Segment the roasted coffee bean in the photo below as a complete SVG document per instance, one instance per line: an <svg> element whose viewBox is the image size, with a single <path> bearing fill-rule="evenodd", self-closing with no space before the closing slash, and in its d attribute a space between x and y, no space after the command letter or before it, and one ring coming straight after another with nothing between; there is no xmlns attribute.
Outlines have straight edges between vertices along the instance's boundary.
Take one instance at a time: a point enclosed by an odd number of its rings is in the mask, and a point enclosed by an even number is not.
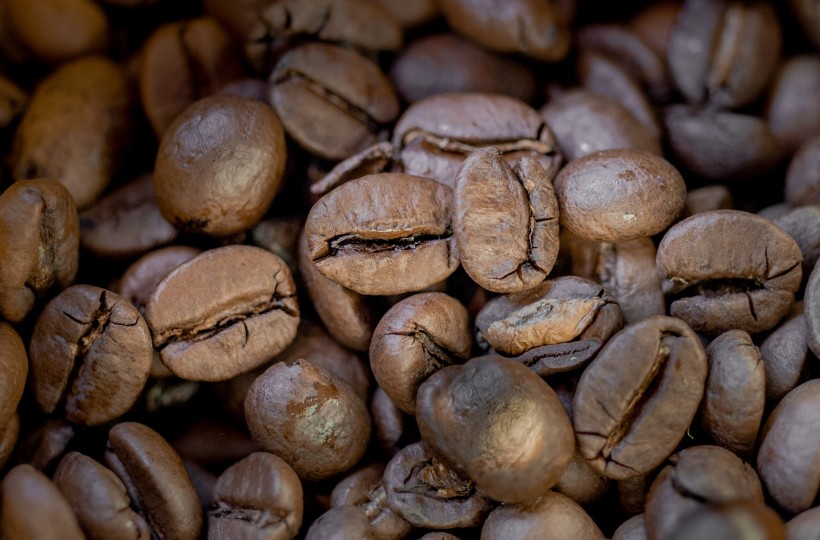
<svg viewBox="0 0 820 540"><path fill-rule="evenodd" d="M805 302L804 306L808 346L815 355L820 359L820 260L815 265L806 286L804 298Z"/></svg>
<svg viewBox="0 0 820 540"><path fill-rule="evenodd" d="M584 365L594 356L611 335L621 328L623 321L620 309L612 297L599 285L577 277L567 276L548 281L531 290L495 298L489 301L476 317L476 324L478 343L483 349L492 348L495 352L513 357L543 377L575 369Z"/></svg>
<svg viewBox="0 0 820 540"><path fill-rule="evenodd" d="M761 433L761 441L757 456L757 468L769 494L779 507L789 514L795 514L811 507L817 496L820 485L820 458L817 454L820 413L820 381L812 380L799 386L787 394L770 415Z"/></svg>
<svg viewBox="0 0 820 540"><path fill-rule="evenodd" d="M234 80L221 88L220 93L225 94L232 95L249 99L253 99L267 103L268 88L266 80L249 77Z"/></svg>
<svg viewBox="0 0 820 540"><path fill-rule="evenodd" d="M398 100L390 82L377 65L354 51L339 47L318 43L310 43L290 51L279 60L270 76L270 101L288 133L298 144L317 156L331 160L344 159L379 141L386 126L394 121L399 113Z"/></svg>
<svg viewBox="0 0 820 540"><path fill-rule="evenodd" d="M245 51L247 57L257 72L267 74L273 69L277 57L287 49L288 43L297 39L306 39L341 44L366 51L396 51L402 44L402 30L390 15L373 3L365 0L316 0L309 2L294 0L283 0L271 3L257 13L258 21L246 38Z"/></svg>
<svg viewBox="0 0 820 540"><path fill-rule="evenodd" d="M406 447L392 458L385 469L383 482L388 504L395 511L411 524L418 527L438 529L448 529L462 527L474 527L481 524L494 505L493 501L480 491L474 482L464 477L439 461L424 443L417 443Z"/></svg>
<svg viewBox="0 0 820 540"><path fill-rule="evenodd" d="M199 255L202 251L197 248L182 246L169 246L148 253L130 265L123 275L119 282L119 294L130 300L139 311L144 314L145 309L152 294L162 280L173 270L182 264Z"/></svg>
<svg viewBox="0 0 820 540"><path fill-rule="evenodd" d="M226 32L214 19L204 17L187 21L177 22L161 26L146 41L141 53L141 67L139 75L139 89L142 106L157 137L161 138L176 117L195 101L217 93L227 83L241 76L242 70L239 56Z"/></svg>
<svg viewBox="0 0 820 540"><path fill-rule="evenodd" d="M687 169L704 179L723 182L739 181L749 177L758 177L772 170L782 156L782 148L764 120L754 116L723 111L706 111L693 112L683 105L674 105L666 110L664 120L672 155Z"/></svg>
<svg viewBox="0 0 820 540"><path fill-rule="evenodd" d="M562 16L551 2L539 2L531 0L515 0L507 4L504 9L492 10L480 0L440 0L441 11L449 26L454 30L486 48L505 53L519 52L537 59L549 62L559 61L569 52L569 33Z"/></svg>
<svg viewBox="0 0 820 540"><path fill-rule="evenodd" d="M532 157L541 163L550 179L554 178L561 164L561 156L553 134L536 111L524 103L511 97L492 94L466 93L434 96L412 104L397 122L393 135L393 144L405 173L433 178L448 186L454 186L458 171L466 157L475 150L487 146L494 146L512 163L524 156Z"/></svg>
<svg viewBox="0 0 820 540"><path fill-rule="evenodd" d="M657 116L646 94L637 81L622 67L614 60L596 52L586 52L579 57L577 69L579 73L580 81L585 89L595 94L603 96L625 108L643 127L646 134L654 141L653 145L657 147L657 143L661 138L662 134Z"/></svg>
<svg viewBox="0 0 820 540"><path fill-rule="evenodd" d="M669 36L675 24L677 15L681 6L676 0L661 0L663 1L650 3L633 17L629 22L629 29L645 43L654 49L662 59L666 58Z"/></svg>
<svg viewBox="0 0 820 540"><path fill-rule="evenodd" d="M742 456L748 456L753 450L763 415L766 396L766 378L760 350L754 345L750 336L741 330L733 330L722 334L710 343L706 350L709 367L704 395L701 405L701 425L706 433L720 446Z"/></svg>
<svg viewBox="0 0 820 540"><path fill-rule="evenodd" d="M747 538L758 538L766 540L785 540L786 536L785 528L782 520L775 511L759 502L745 501L736 501L731 503L710 505L697 510L685 518L670 538L674 540L699 540L706 537L730 540L743 540Z"/></svg>
<svg viewBox="0 0 820 540"><path fill-rule="evenodd" d="M452 193L450 189L432 180L398 173L366 176L342 185L318 201L308 214L305 230L310 257L322 275L358 293L386 295L417 291L443 280L457 268L458 262L452 223Z"/></svg>
<svg viewBox="0 0 820 540"><path fill-rule="evenodd" d="M394 305L384 316L375 330L370 346L370 366L379 385L402 411L409 414L416 414L416 394L419 386L435 372L446 366L465 362L470 356L472 341L469 318L466 308L455 299L443 293L422 293L410 297Z"/></svg>
<svg viewBox="0 0 820 540"><path fill-rule="evenodd" d="M189 107L168 127L158 150L154 180L157 202L164 217L180 229L218 236L225 236L245 230L257 222L268 209L278 189L285 166L286 150L282 126L272 109L259 101L227 95L219 95L200 100Z"/></svg>
<svg viewBox="0 0 820 540"><path fill-rule="evenodd" d="M363 401L349 385L327 371L304 360L276 363L255 381L248 392L245 404L246 421L253 437L263 448L282 457L303 479L312 481L324 479L349 469L359 461L364 453L370 436L371 424L367 409Z"/></svg>
<svg viewBox="0 0 820 540"><path fill-rule="evenodd" d="M4 129L12 123L24 110L27 104L28 98L27 94L16 84L12 80L0 75L0 130Z"/></svg>
<svg viewBox="0 0 820 540"><path fill-rule="evenodd" d="M564 167L555 181L555 190L559 203L561 224L573 234L586 239L612 242L620 242L659 233L672 223L684 207L686 190L681 175L673 166L663 159L647 152L634 150L610 150L592 154L576 160Z"/></svg>
<svg viewBox="0 0 820 540"><path fill-rule="evenodd" d="M820 174L816 171L820 170L820 136L811 139L802 145L793 157L786 176L785 197L789 203L796 206L814 204L820 204Z"/></svg>
<svg viewBox="0 0 820 540"><path fill-rule="evenodd" d="M296 216L289 217L275 217L264 219L256 224L250 231L251 241L254 245L261 247L279 256L288 266L292 274L296 275L299 267L297 256L299 240L302 229L302 220Z"/></svg>
<svg viewBox="0 0 820 540"><path fill-rule="evenodd" d="M644 514L639 514L622 523L614 533L611 540L647 540L647 536L644 517Z"/></svg>
<svg viewBox="0 0 820 540"><path fill-rule="evenodd" d="M231 465L260 450L259 446L251 438L247 432L231 424L212 420L207 418L200 418L171 442L173 447L184 461L192 461L202 466L222 468L227 465Z"/></svg>
<svg viewBox="0 0 820 540"><path fill-rule="evenodd" d="M85 538L68 503L51 481L46 476L29 465L23 464L11 469L5 476L0 487L2 506L0 510L0 535L5 540L29 540L35 538L39 540L81 540Z"/></svg>
<svg viewBox="0 0 820 540"><path fill-rule="evenodd" d="M25 53L44 63L57 64L86 55L104 52L108 45L109 37L109 23L105 13L94 1L86 0L6 0L5 16L9 17L9 29Z"/></svg>
<svg viewBox="0 0 820 540"><path fill-rule="evenodd" d="M647 473L623 480L617 481L617 493L621 509L627 516L635 516L644 512L646 498L650 487L656 476L657 469Z"/></svg>
<svg viewBox="0 0 820 540"><path fill-rule="evenodd" d="M437 532L431 532L424 535L418 540L460 540L460 538L454 535L449 533L436 531Z"/></svg>
<svg viewBox="0 0 820 540"><path fill-rule="evenodd" d="M171 242L177 237L177 231L162 215L158 207L151 175L144 175L99 200L97 203L80 214L80 240L83 247L98 256L110 258L124 258L142 254L149 250Z"/></svg>
<svg viewBox="0 0 820 540"><path fill-rule="evenodd" d="M651 488L646 505L645 522L649 540L670 539L675 531L683 528L687 515L709 504L748 500L763 503L763 495L760 481L752 466L727 450L714 446L696 446L684 450L670 458L669 463L660 473Z"/></svg>
<svg viewBox="0 0 820 540"><path fill-rule="evenodd" d="M181 540L198 538L202 525L202 513L198 498L190 479L178 455L159 434L142 424L128 422L115 425L109 432L105 461L108 466L119 478L125 486L133 509L143 516L149 527L151 538L177 538Z"/></svg>
<svg viewBox="0 0 820 540"><path fill-rule="evenodd" d="M129 138L132 120L130 114L132 100L124 69L112 61L99 57L87 57L66 64L40 83L34 93L15 134L13 153L13 175L15 179L48 178L58 181L68 189L80 209L87 207L101 194L118 169Z"/></svg>
<svg viewBox="0 0 820 540"><path fill-rule="evenodd" d="M69 421L85 425L99 425L118 418L130 409L145 386L151 365L152 350L150 333L144 319L130 302L116 293L88 285L77 285L67 289L48 303L37 320L29 347L32 386L36 400L43 411L50 413L64 414Z"/></svg>
<svg viewBox="0 0 820 540"><path fill-rule="evenodd" d="M630 325L611 338L584 372L579 382L573 405L573 421L580 451L596 470L610 478L620 480L646 473L662 463L682 439L694 417L703 394L707 371L707 359L699 338L685 323L672 317L654 316Z"/></svg>
<svg viewBox="0 0 820 540"><path fill-rule="evenodd" d="M372 528L366 515L362 509L354 506L342 506L336 508L332 508L316 519L307 531L305 540L345 540L351 538L355 538L363 540L379 540L379 536Z"/></svg>
<svg viewBox="0 0 820 540"><path fill-rule="evenodd" d="M653 48L624 26L613 24L598 24L584 27L579 31L577 36L579 48L586 53L592 52L603 55L613 60L629 72L631 76L642 83L655 101L664 102L668 99L670 91L667 73L663 60Z"/></svg>
<svg viewBox="0 0 820 540"><path fill-rule="evenodd" d="M816 536L817 531L820 530L820 507L815 507L799 514L786 523L786 532L788 540L813 540Z"/></svg>
<svg viewBox="0 0 820 540"><path fill-rule="evenodd" d="M67 500L86 536L89 540L130 539L147 540L151 538L151 533L145 519L130 508L130 500L125 487L116 475L93 459L77 452L71 452L62 459L53 477L53 482Z"/></svg>
<svg viewBox="0 0 820 540"><path fill-rule="evenodd" d="M794 239L800 249L803 259L801 264L802 268L802 284L807 283L809 275L820 257L820 236L817 232L820 228L820 204L797 207L773 221Z"/></svg>
<svg viewBox="0 0 820 540"><path fill-rule="evenodd" d="M214 381L225 380L256 367L285 349L294 338L299 320L299 310L296 299L294 282L284 262L270 252L252 246L227 246L207 251L176 268L157 286L146 307L146 318L151 329L154 345L159 351L162 362L176 375L184 379Z"/></svg>
<svg viewBox="0 0 820 540"><path fill-rule="evenodd" d="M777 403L800 383L804 373L808 356L807 329L802 302L797 302L790 316L773 331L760 345L760 349L765 375L766 397L770 402Z"/></svg>
<svg viewBox="0 0 820 540"><path fill-rule="evenodd" d="M772 132L790 154L804 143L813 137L820 136L820 99L815 91L820 85L820 56L801 55L790 59L782 65L772 86L766 112L766 118Z"/></svg>
<svg viewBox="0 0 820 540"><path fill-rule="evenodd" d="M342 346L320 327L306 319L301 319L295 338L290 345L269 363L289 362L301 359L306 360L331 373L350 385L362 400L367 400L370 393L371 375L366 363L358 356ZM225 409L239 421L244 421L245 415L244 405L247 393L254 381L270 366L265 364L260 367L227 380L216 387L216 391L223 403Z"/></svg>
<svg viewBox="0 0 820 540"><path fill-rule="evenodd" d="M510 58L491 53L452 34L440 34L422 38L412 43L400 54L391 67L390 76L400 96L410 104L437 94L456 92L475 92L505 94L526 102L532 101L536 92L535 78L532 72L522 64Z"/></svg>
<svg viewBox="0 0 820 540"><path fill-rule="evenodd" d="M633 114L618 103L600 95L583 90L574 90L561 95L543 107L540 113L552 130L566 159L570 161L604 150L626 149L641 150L661 155L661 147L658 139L651 136Z"/></svg>
<svg viewBox="0 0 820 540"><path fill-rule="evenodd" d="M719 210L695 215L673 226L665 235L658 248L657 263L664 293L671 297L670 314L681 318L699 332L709 335L716 335L732 329L739 329L754 334L771 328L788 313L801 282L800 251L793 239L769 220L744 212L732 210Z"/></svg>
<svg viewBox="0 0 820 540"><path fill-rule="evenodd" d="M354 291L346 288L327 278L320 273L310 255L304 229L298 239L298 262L301 276L312 304L330 334L341 344L356 351L368 351L374 328L377 323L377 317L365 297Z"/></svg>
<svg viewBox="0 0 820 540"><path fill-rule="evenodd" d="M228 468L220 475L213 492L213 501L208 512L208 538L212 540L241 538L259 540L288 540L296 536L302 523L303 502L302 485L296 473L278 456L264 452L256 452Z"/></svg>
<svg viewBox="0 0 820 540"><path fill-rule="evenodd" d="M558 204L550 180L543 168L534 158L522 157L512 169L496 147L476 150L466 159L458 174L454 192L454 233L462 264L466 272L477 284L490 291L508 293L529 289L544 281L554 265L558 252Z"/></svg>
<svg viewBox="0 0 820 540"><path fill-rule="evenodd" d="M681 219L700 213L714 210L731 209L735 208L731 193L728 188L722 185L711 185L705 187L689 190L686 197L686 204L684 210L680 216Z"/></svg>
<svg viewBox="0 0 820 540"><path fill-rule="evenodd" d="M341 481L336 486L331 494L331 507L356 506L364 511L370 522L371 528L375 531L379 538L405 538L414 527L388 505L388 496L382 481L385 466L381 464L372 464L356 471Z"/></svg>
<svg viewBox="0 0 820 540"><path fill-rule="evenodd" d="M754 101L764 88L775 68L780 55L782 40L780 24L770 2L759 0L748 2L733 0L687 0L683 5L669 39L668 62L670 70L679 90L690 103L697 104L708 102L721 107L737 108Z"/></svg>
<svg viewBox="0 0 820 540"><path fill-rule="evenodd" d="M434 18L439 14L439 2L436 0L372 0L373 3L379 6L384 10L402 27L406 29L414 28L428 22Z"/></svg>
<svg viewBox="0 0 820 540"><path fill-rule="evenodd" d="M577 503L583 505L592 503L603 497L610 485L609 479L603 476L593 469L577 448L568 467L558 482L554 487L554 491L565 495Z"/></svg>
<svg viewBox="0 0 820 540"><path fill-rule="evenodd" d="M558 493L548 492L541 498L515 505L501 505L491 512L484 524L481 533L481 540L499 540L511 538L541 538L545 540L603 540L604 536L591 517L577 504L567 497Z"/></svg>
<svg viewBox="0 0 820 540"><path fill-rule="evenodd" d="M20 432L21 423L19 413L15 412L2 428L0 428L0 468L5 466L12 454L17 443Z"/></svg>
<svg viewBox="0 0 820 540"><path fill-rule="evenodd" d="M413 431L410 426L411 422L408 416L404 414L381 388L377 386L370 403L370 412L373 424L374 437L382 453L389 457L394 456L403 446L407 441L409 433Z"/></svg>
<svg viewBox="0 0 820 540"><path fill-rule="evenodd" d="M17 454L21 456L25 456L24 461L41 471L49 471L54 469L65 454L70 444L76 440L76 429L66 420L49 419L32 431L28 433L21 439Z"/></svg>
<svg viewBox="0 0 820 540"><path fill-rule="evenodd" d="M6 323L0 321L0 429L4 429L12 420L15 416L18 403L22 397L26 382L29 366L25 346L22 340L13 327Z"/></svg>
<svg viewBox="0 0 820 540"><path fill-rule="evenodd" d="M61 185L49 180L19 181L0 194L0 301L0 318L13 322L21 322L34 307L36 301L48 294L63 289L72 283L77 272L79 260L79 233L77 210L69 192Z"/></svg>
<svg viewBox="0 0 820 540"><path fill-rule="evenodd" d="M473 359L464 365L444 367L422 384L418 391L416 416L422 438L439 458L475 482L480 491L495 500L508 503L523 502L545 494L560 478L571 461L575 446L569 420L554 391L530 369L517 362L496 356L486 356Z"/></svg>

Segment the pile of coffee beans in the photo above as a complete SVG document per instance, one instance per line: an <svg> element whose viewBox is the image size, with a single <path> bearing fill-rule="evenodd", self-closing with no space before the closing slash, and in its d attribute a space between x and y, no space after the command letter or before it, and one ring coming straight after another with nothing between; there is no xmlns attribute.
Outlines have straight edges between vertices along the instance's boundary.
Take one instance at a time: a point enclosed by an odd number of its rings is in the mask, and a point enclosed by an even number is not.
<svg viewBox="0 0 820 540"><path fill-rule="evenodd" d="M819 540L820 528L820 1L806 0L0 0L0 537L4 540L292 540L517 540Z"/></svg>

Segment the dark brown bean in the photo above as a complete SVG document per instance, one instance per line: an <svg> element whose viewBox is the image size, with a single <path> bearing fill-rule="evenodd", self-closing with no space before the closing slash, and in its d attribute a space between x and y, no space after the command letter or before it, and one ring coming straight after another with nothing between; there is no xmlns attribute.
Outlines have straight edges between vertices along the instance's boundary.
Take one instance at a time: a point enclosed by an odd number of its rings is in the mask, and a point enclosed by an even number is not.
<svg viewBox="0 0 820 540"><path fill-rule="evenodd" d="M540 538L544 540L603 540L604 536L592 518L577 504L567 497L558 493L550 492L541 497L529 502L516 505L502 505L490 513L482 528L480 540L500 540L512 538Z"/></svg>

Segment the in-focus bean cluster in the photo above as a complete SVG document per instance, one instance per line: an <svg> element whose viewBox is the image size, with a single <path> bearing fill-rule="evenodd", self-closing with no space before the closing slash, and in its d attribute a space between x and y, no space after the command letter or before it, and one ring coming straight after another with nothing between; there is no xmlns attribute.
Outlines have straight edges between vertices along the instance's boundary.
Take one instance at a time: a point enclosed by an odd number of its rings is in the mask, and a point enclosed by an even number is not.
<svg viewBox="0 0 820 540"><path fill-rule="evenodd" d="M3 540L232 539L512 540L817 540L820 529L820 49L820 0L627 0L0 0L0 536Z"/></svg>

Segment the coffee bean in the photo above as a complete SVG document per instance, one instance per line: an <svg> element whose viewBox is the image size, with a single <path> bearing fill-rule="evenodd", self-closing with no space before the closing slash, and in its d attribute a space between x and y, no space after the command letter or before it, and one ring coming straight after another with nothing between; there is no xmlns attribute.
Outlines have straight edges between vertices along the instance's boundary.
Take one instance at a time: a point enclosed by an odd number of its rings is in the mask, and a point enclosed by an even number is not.
<svg viewBox="0 0 820 540"><path fill-rule="evenodd" d="M534 2L527 0L516 0L502 10L488 10L486 5L479 0L442 0L440 3L442 12L449 26L456 31L488 49L506 53L519 52L537 59L549 62L559 61L567 54L569 47L569 34L561 15L552 3Z"/></svg>
<svg viewBox="0 0 820 540"><path fill-rule="evenodd" d="M21 425L19 413L15 412L2 428L0 428L0 467L4 467L15 449L20 432Z"/></svg>
<svg viewBox="0 0 820 540"><path fill-rule="evenodd" d="M528 102L532 101L536 91L535 79L531 71L522 64L508 57L493 54L452 34L439 34L432 36L424 37L413 42L397 57L390 70L391 79L402 98L411 103L439 94L455 92L475 92L504 94Z"/></svg>
<svg viewBox="0 0 820 540"><path fill-rule="evenodd" d="M555 189L560 208L561 225L575 235L592 240L620 242L644 236L650 236L662 231L671 224L684 207L686 190L680 173L666 161L650 153L634 150L611 150L588 155L572 162L563 169L555 180Z"/></svg>
<svg viewBox="0 0 820 540"><path fill-rule="evenodd" d="M766 399L774 403L778 402L789 392L799 385L805 374L806 362L808 356L807 331L802 302L796 304L788 318L782 323L761 343L760 348L765 373Z"/></svg>
<svg viewBox="0 0 820 540"><path fill-rule="evenodd" d="M800 24L806 37L815 45L820 44L820 32L818 29L818 23L820 19L816 10L816 0L789 0L788 2L795 17Z"/></svg>
<svg viewBox="0 0 820 540"><path fill-rule="evenodd" d="M609 479L601 475L593 469L577 448L568 467L554 488L556 492L561 493L579 504L584 505L592 503L603 497L610 485Z"/></svg>
<svg viewBox="0 0 820 540"><path fill-rule="evenodd" d="M624 479L648 472L663 462L684 436L696 412L703 394L707 370L706 356L698 337L685 323L672 317L654 316L630 325L611 338L582 375L573 404L574 412L573 421L580 451L597 471L612 479Z"/></svg>
<svg viewBox="0 0 820 540"><path fill-rule="evenodd" d="M701 424L705 431L718 445L742 456L750 455L754 447L764 411L767 383L760 350L754 345L750 336L745 331L733 330L720 335L706 348L709 367L704 395L701 405Z"/></svg>
<svg viewBox="0 0 820 540"><path fill-rule="evenodd" d="M19 181L0 194L0 267L4 268L0 276L0 317L12 322L21 322L34 307L36 301L49 293L63 289L72 283L77 272L79 260L79 237L77 211L69 192L61 185L49 180Z"/></svg>
<svg viewBox="0 0 820 540"><path fill-rule="evenodd" d="M647 536L643 514L639 514L622 523L614 533L611 540L647 540Z"/></svg>
<svg viewBox="0 0 820 540"><path fill-rule="evenodd" d="M616 482L618 497L621 509L626 515L635 516L644 512L647 494L656 476L657 469L652 471L630 478Z"/></svg>
<svg viewBox="0 0 820 540"><path fill-rule="evenodd" d="M404 538L414 529L410 524L388 505L388 495L382 482L383 473L386 467L382 464L373 464L355 471L338 483L331 494L331 507L348 506L356 506L362 510L369 519L371 528L381 538Z"/></svg>
<svg viewBox="0 0 820 540"><path fill-rule="evenodd" d="M303 479L313 481L324 479L349 469L359 461L364 453L370 436L371 422L364 402L351 387L330 373L304 360L274 364L254 382L249 391L245 403L245 415L248 426L255 440L267 450L282 457Z"/></svg>
<svg viewBox="0 0 820 540"><path fill-rule="evenodd" d="M820 86L820 56L801 55L790 59L781 66L770 91L766 112L766 118L773 134L780 140L790 154L804 143L813 137L820 136L820 100L813 90Z"/></svg>
<svg viewBox="0 0 820 540"><path fill-rule="evenodd" d="M705 179L721 182L739 181L748 177L758 177L771 171L782 156L782 148L764 120L754 116L729 112L706 110L692 113L685 105L673 105L666 110L664 121L672 154L685 168Z"/></svg>
<svg viewBox="0 0 820 540"><path fill-rule="evenodd" d="M782 520L775 511L760 502L740 501L729 503L706 506L694 512L684 519L681 525L670 538L674 540L696 540L706 537L722 538L727 539L755 537L770 540L777 540L785 538L786 531Z"/></svg>
<svg viewBox="0 0 820 540"><path fill-rule="evenodd" d="M315 520L308 530L305 539L310 540L344 540L350 538L357 538L363 540L378 540L378 535L372 528L364 511L354 506L342 506L336 508L332 508Z"/></svg>
<svg viewBox="0 0 820 540"><path fill-rule="evenodd" d="M820 204L820 176L817 172L820 164L820 136L811 139L802 145L794 155L786 175L785 196L789 203L796 206L814 204Z"/></svg>
<svg viewBox="0 0 820 540"><path fill-rule="evenodd" d="M258 21L246 38L245 51L247 57L257 72L267 74L273 69L275 62L290 42L300 39L342 44L365 51L395 51L401 46L402 32L397 22L378 6L364 0L323 0L308 2L296 0L286 0L268 5L258 12Z"/></svg>
<svg viewBox="0 0 820 540"><path fill-rule="evenodd" d="M807 341L808 346L815 355L820 358L820 261L818 261L810 275L805 291L805 302L804 306L805 314Z"/></svg>
<svg viewBox="0 0 820 540"><path fill-rule="evenodd" d="M516 505L501 505L491 512L482 528L481 536L482 540L498 540L510 538L538 536L547 540L603 540L604 536L593 520L583 508L567 497L558 493L548 492L544 496L529 502Z"/></svg>
<svg viewBox="0 0 820 540"><path fill-rule="evenodd" d="M206 418L200 418L172 441L172 445L184 462L194 462L198 465L203 466L223 468L228 465L232 465L254 453L260 450L259 446L254 442L246 431L228 423L213 420ZM202 502L208 504L208 499Z"/></svg>
<svg viewBox="0 0 820 540"><path fill-rule="evenodd" d="M302 221L297 215L287 217L275 217L261 220L250 231L252 243L269 251L280 257L288 266L292 274L296 275L299 268L297 257L299 240L302 229Z"/></svg>
<svg viewBox="0 0 820 540"><path fill-rule="evenodd" d="M302 523L302 485L296 473L280 458L275 455L263 452L256 452L228 468L220 475L213 492L213 502L208 513L208 538L213 540L240 538L265 540L276 538L289 539L296 536Z"/></svg>
<svg viewBox="0 0 820 540"><path fill-rule="evenodd" d="M786 523L786 532L788 540L812 540L816 535L816 531L820 529L820 507L815 507L799 514Z"/></svg>
<svg viewBox="0 0 820 540"><path fill-rule="evenodd" d="M151 337L145 321L133 305L121 296L106 290L86 285L77 285L67 289L48 303L37 320L29 347L32 385L38 405L47 413L65 414L69 421L86 425L99 425L118 418L132 407L147 381L152 356Z"/></svg>
<svg viewBox="0 0 820 540"><path fill-rule="evenodd" d="M474 527L481 524L494 505L492 501L478 490L476 484L446 466L435 457L424 443L416 443L406 447L392 458L385 469L383 482L388 504L413 526L436 529L448 529L462 527Z"/></svg>
<svg viewBox="0 0 820 540"><path fill-rule="evenodd" d="M670 314L682 319L699 332L710 335L716 335L732 329L740 329L753 334L772 328L788 311L801 282L800 253L799 248L792 238L770 221L748 213L734 210L719 210L695 215L673 226L666 234L658 247L657 262L664 292L671 297Z"/></svg>
<svg viewBox="0 0 820 540"><path fill-rule="evenodd" d="M2 130L11 124L24 110L27 104L28 98L27 94L17 85L12 80L0 75L0 130Z"/></svg>
<svg viewBox="0 0 820 540"><path fill-rule="evenodd" d="M139 255L151 249L173 241L177 235L177 231L160 213L154 192L152 176L144 175L99 200L97 203L80 214L80 239L84 248L101 257L114 258L123 258Z"/></svg>
<svg viewBox="0 0 820 540"><path fill-rule="evenodd" d="M80 210L87 207L101 194L118 169L130 134L132 121L130 111L132 100L124 69L112 61L99 57L87 57L66 64L41 82L34 93L15 134L13 157L13 175L15 179L48 178L58 181L68 189Z"/></svg>
<svg viewBox="0 0 820 540"><path fill-rule="evenodd" d="M322 275L311 258L308 248L307 240L304 231L299 235L298 258L300 273L314 308L330 334L340 343L349 348L358 351L365 351L369 349L372 333L377 323L375 313L365 297L354 291L340 285Z"/></svg>
<svg viewBox="0 0 820 540"><path fill-rule="evenodd" d="M517 362L495 356L486 356L473 359L464 365L444 367L422 384L418 391L416 416L423 441L431 447L435 455L475 482L480 491L495 500L510 503L523 502L545 494L560 478L569 464L575 447L570 422L554 391L531 370ZM490 463L486 456L493 456Z"/></svg>
<svg viewBox="0 0 820 540"><path fill-rule="evenodd" d="M389 457L393 456L410 440L417 438L418 434L413 432L414 426L408 415L404 414L389 397L382 388L377 387L370 402L370 412L373 424L374 437L383 453Z"/></svg>
<svg viewBox="0 0 820 540"><path fill-rule="evenodd" d="M526 155L540 162L550 179L554 178L561 164L561 156L553 134L536 111L524 103L513 98L494 94L466 93L434 96L412 104L398 121L393 133L393 145L403 171L408 174L433 178L448 186L454 187L458 171L467 155L479 148L493 145L512 163Z"/></svg>
<svg viewBox="0 0 820 540"><path fill-rule="evenodd" d="M6 474L0 487L2 506L0 510L0 534L6 540L24 540L36 538L40 540L80 540L85 538L69 505L59 491L46 476L29 465L23 464L15 467Z"/></svg>
<svg viewBox="0 0 820 540"><path fill-rule="evenodd" d="M696 189L690 190L687 192L685 209L680 216L681 220L699 213L715 210L728 209L734 209L734 203L731 193L726 186L718 185L712 185Z"/></svg>
<svg viewBox="0 0 820 540"><path fill-rule="evenodd" d="M242 76L242 69L239 56L225 30L214 19L204 17L191 20L162 25L146 41L141 52L142 60L139 75L139 90L143 109L157 137L161 138L178 115L194 102L214 94L227 83Z"/></svg>
<svg viewBox="0 0 820 540"><path fill-rule="evenodd" d="M0 321L0 428L7 426L15 416L16 410L25 388L28 371L28 359L25 347L22 340L13 327L6 323Z"/></svg>
<svg viewBox="0 0 820 540"><path fill-rule="evenodd" d="M381 131L399 115L398 100L390 82L377 65L354 51L339 47L318 43L311 43L289 51L278 62L270 77L270 101L288 133L298 144L317 156L331 160L344 159L379 141Z"/></svg>
<svg viewBox="0 0 820 540"><path fill-rule="evenodd" d="M86 55L105 52L109 39L109 23L105 13L96 3L88 0L8 0L5 15L9 17L10 29L24 51L39 61L51 64L57 64Z"/></svg>
<svg viewBox="0 0 820 540"><path fill-rule="evenodd" d="M205 252L178 267L163 279L152 295L146 308L146 318L151 329L154 345L159 351L162 362L176 375L185 379L214 381L225 380L258 366L283 350L294 338L299 320L299 311L295 295L295 286L285 263L273 254L259 248L247 246L227 246Z"/></svg>
<svg viewBox="0 0 820 540"><path fill-rule="evenodd" d="M658 138L653 138L632 113L618 103L603 96L582 90L574 90L561 95L543 107L540 113L555 135L562 152L568 161L574 160L603 150L628 149L641 150L661 155L661 148Z"/></svg>
<svg viewBox="0 0 820 540"><path fill-rule="evenodd" d="M511 356L542 376L573 370L584 365L592 358L611 335L621 328L623 321L620 309L612 297L600 286L587 280L571 276L567 276L548 281L531 290L495 298L489 301L476 317L477 338L479 345L486 349L491 347L495 352Z"/></svg>
<svg viewBox="0 0 820 540"><path fill-rule="evenodd" d="M91 540L102 540L120 538L134 538L144 540L151 538L151 533L145 519L130 508L130 500L125 487L115 474L94 460L78 452L71 452L62 459L54 475L53 481L71 507L87 538Z"/></svg>
<svg viewBox="0 0 820 540"><path fill-rule="evenodd" d="M780 55L782 40L781 27L770 3L763 1L743 2L735 0L687 0L683 5L669 39L668 62L671 73L680 91L690 103L698 104L708 101L716 106L736 108L750 103L761 93L775 68Z"/></svg>
<svg viewBox="0 0 820 540"><path fill-rule="evenodd" d="M820 228L820 205L807 205L796 208L774 220L775 224L788 233L795 241L800 249L802 256L802 283L805 284L816 263L820 258L820 237L817 233Z"/></svg>
<svg viewBox="0 0 820 540"><path fill-rule="evenodd" d="M646 528L649 540L658 540L672 537L675 531L684 529L687 515L710 504L743 501L763 502L763 494L759 478L751 466L727 450L714 446L694 446L672 456L653 484L647 500L645 518Z"/></svg>
<svg viewBox="0 0 820 540"><path fill-rule="evenodd" d="M475 151L467 158L458 174L454 194L454 233L464 269L477 284L493 292L515 292L531 288L543 281L550 272L558 254L558 204L549 178L543 168L535 159L522 157L513 170L497 148L491 147Z"/></svg>
<svg viewBox="0 0 820 540"><path fill-rule="evenodd" d="M158 150L154 180L157 202L164 217L180 229L218 236L224 236L245 230L257 222L268 209L280 184L285 165L286 151L282 126L272 109L259 101L225 95L219 95L200 100L184 110L168 128Z"/></svg>
<svg viewBox="0 0 820 540"><path fill-rule="evenodd" d="M109 432L105 456L105 462L124 484L130 498L132 508L144 517L150 529L151 537L165 538L198 539L202 524L202 515L199 501L190 479L177 454L159 434L142 424L127 422L115 425Z"/></svg>
<svg viewBox="0 0 820 540"><path fill-rule="evenodd" d="M787 394L770 415L761 433L761 440L757 456L757 468L769 494L778 506L789 514L795 514L810 508L817 496L820 485L820 460L817 455L817 426L820 419L820 381L812 380L799 386Z"/></svg>
<svg viewBox="0 0 820 540"><path fill-rule="evenodd" d="M305 226L309 254L320 273L343 286L363 294L397 294L420 290L449 276L458 266L451 215L452 193L450 189L429 179L396 173L366 176L344 184L318 201L310 211Z"/></svg>
<svg viewBox="0 0 820 540"><path fill-rule="evenodd" d="M444 367L466 361L470 356L472 341L467 310L457 300L443 293L422 293L410 297L394 305L384 316L375 330L370 347L370 365L377 382L403 412L414 415L416 408L416 393L420 385L435 372Z"/></svg>
<svg viewBox="0 0 820 540"><path fill-rule="evenodd" d="M119 293L130 300L139 311L144 314L145 308L152 294L164 277L177 267L200 254L201 250L192 247L182 246L171 246L164 248L158 249L145 255L130 265L119 281Z"/></svg>

